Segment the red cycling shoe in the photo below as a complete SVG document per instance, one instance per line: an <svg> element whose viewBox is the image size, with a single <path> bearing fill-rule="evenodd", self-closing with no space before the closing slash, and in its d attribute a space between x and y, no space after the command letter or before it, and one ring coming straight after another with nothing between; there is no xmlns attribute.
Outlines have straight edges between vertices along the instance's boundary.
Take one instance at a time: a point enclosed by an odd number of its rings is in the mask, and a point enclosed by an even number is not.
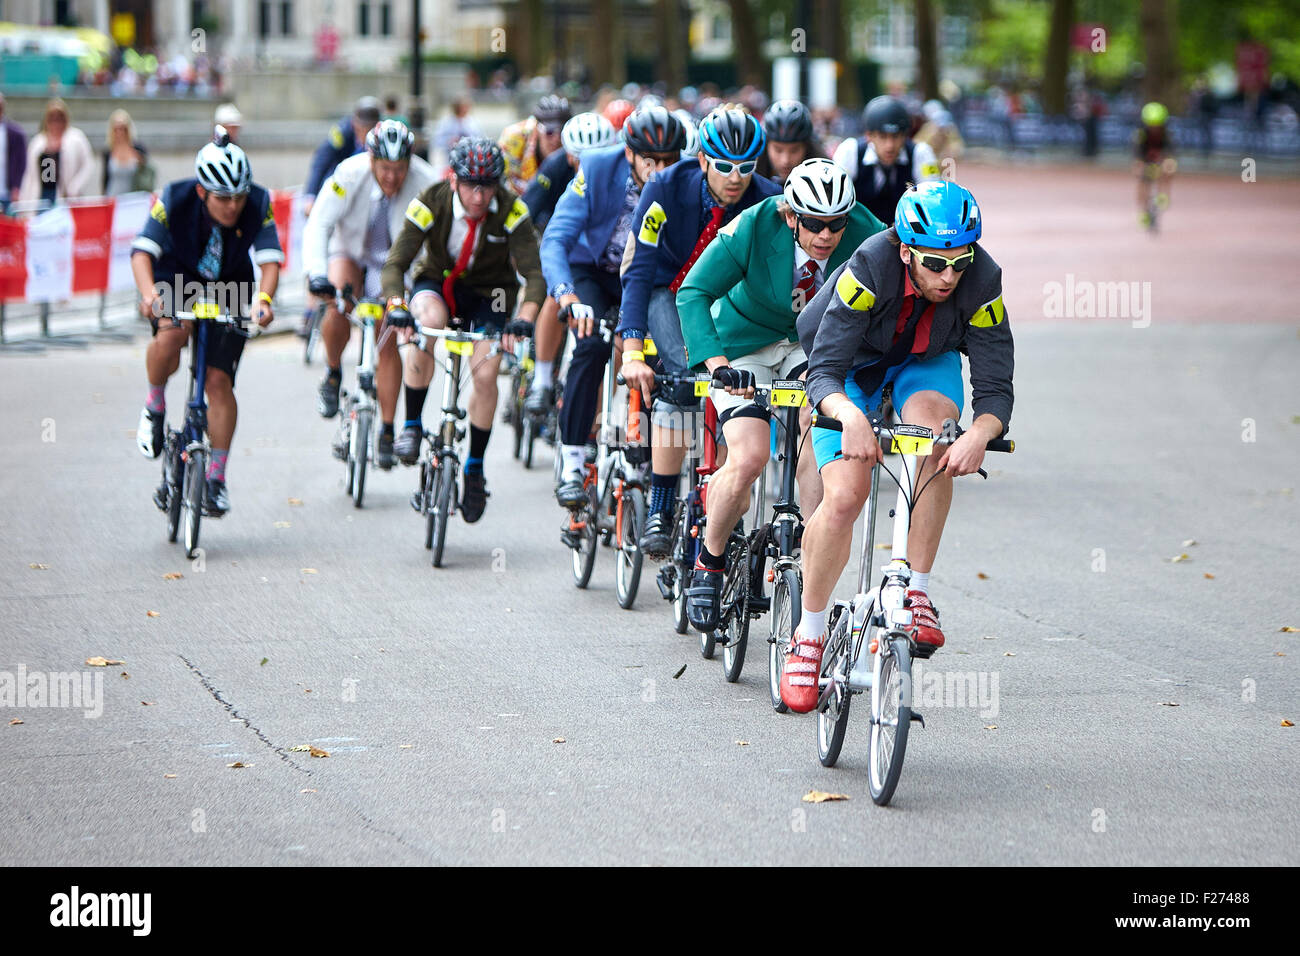
<svg viewBox="0 0 1300 956"><path fill-rule="evenodd" d="M815 708L819 694L818 682L824 646L824 635L820 635L815 642L802 637L801 629L797 629L782 671L779 689L781 698L791 712L806 713Z"/></svg>

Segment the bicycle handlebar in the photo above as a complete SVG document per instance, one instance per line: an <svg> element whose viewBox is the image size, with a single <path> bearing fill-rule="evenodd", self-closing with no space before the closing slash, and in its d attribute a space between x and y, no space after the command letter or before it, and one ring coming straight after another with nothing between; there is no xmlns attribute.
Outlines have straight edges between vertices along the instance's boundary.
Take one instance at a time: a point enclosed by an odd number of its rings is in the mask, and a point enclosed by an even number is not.
<svg viewBox="0 0 1300 956"><path fill-rule="evenodd" d="M940 434L934 438L936 444L946 443L963 435L966 431L951 419L944 422L944 427ZM842 422L828 416L814 413L812 419L813 426L833 431L843 431ZM1015 441L1001 438L989 441L986 446L986 451L1012 453L1015 448ZM895 430L883 425L877 416L869 416L869 420L872 424L873 430L879 438L895 438ZM952 428L948 427L951 422Z"/></svg>
<svg viewBox="0 0 1300 956"><path fill-rule="evenodd" d="M192 311L176 311L170 318L175 326L179 326L182 321L210 322L231 327L235 332L248 338L252 338L261 334L263 330L261 326L254 324L249 326L253 319L247 317L233 316L227 313L196 313Z"/></svg>

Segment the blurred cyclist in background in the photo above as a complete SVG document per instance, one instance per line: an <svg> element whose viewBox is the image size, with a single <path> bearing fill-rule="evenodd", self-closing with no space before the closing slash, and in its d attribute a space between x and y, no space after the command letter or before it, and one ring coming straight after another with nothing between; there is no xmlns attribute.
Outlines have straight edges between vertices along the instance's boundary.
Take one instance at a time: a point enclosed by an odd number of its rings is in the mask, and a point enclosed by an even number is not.
<svg viewBox="0 0 1300 956"><path fill-rule="evenodd" d="M1178 165L1173 155L1173 141L1167 128L1168 110L1162 103L1148 102L1141 111L1141 123L1134 135L1136 161L1134 167L1138 180L1138 195L1139 221L1144 228L1151 225L1151 216L1149 209L1151 183L1158 182L1155 200L1160 209L1168 208L1172 177Z"/></svg>
<svg viewBox="0 0 1300 956"><path fill-rule="evenodd" d="M762 122L767 141L766 150L759 160L757 173L783 184L794 167L808 159L826 157L825 150L814 136L811 114L807 106L797 100L788 99L774 102L764 114Z"/></svg>
<svg viewBox="0 0 1300 956"><path fill-rule="evenodd" d="M531 116L506 128L499 139L500 148L506 163L506 182L516 194L522 196L537 173L544 159L562 146L562 128L572 115L568 99L555 95L545 95L539 101Z"/></svg>

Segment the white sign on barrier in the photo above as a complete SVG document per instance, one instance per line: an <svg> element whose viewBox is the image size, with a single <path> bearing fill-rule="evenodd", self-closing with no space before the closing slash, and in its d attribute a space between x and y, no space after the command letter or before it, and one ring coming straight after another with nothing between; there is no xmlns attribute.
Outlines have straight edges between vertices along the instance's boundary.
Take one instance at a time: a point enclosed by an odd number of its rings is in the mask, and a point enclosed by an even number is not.
<svg viewBox="0 0 1300 956"><path fill-rule="evenodd" d="M67 299L71 297L74 228L71 212L67 207L58 207L30 219L27 225L26 269L27 273L25 297L28 302L52 302Z"/></svg>

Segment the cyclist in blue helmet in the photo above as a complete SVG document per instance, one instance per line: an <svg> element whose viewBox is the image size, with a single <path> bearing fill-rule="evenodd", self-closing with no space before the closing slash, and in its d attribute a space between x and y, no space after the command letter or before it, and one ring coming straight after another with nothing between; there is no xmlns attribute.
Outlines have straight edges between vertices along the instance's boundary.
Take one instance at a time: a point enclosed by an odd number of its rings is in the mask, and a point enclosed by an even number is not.
<svg viewBox="0 0 1300 956"><path fill-rule="evenodd" d="M1002 298L1001 269L980 245L983 218L970 190L949 181L933 181L910 188L898 201L892 228L867 238L800 314L797 325L801 343L809 357L807 388L809 401L821 414L841 421L843 432L814 428L813 447L824 485L824 498L806 528L802 546L804 584L801 618L781 681L782 700L797 713L815 707L828 602L849 555L853 525L868 497L871 468L882 454L866 414L878 407L885 387L892 386L892 401L904 423L928 427L941 435L944 419L959 419L964 401L961 354L968 354L974 419L967 432L941 454L924 459L917 487L934 479L913 512L907 546L913 570L908 596L914 617L912 638L920 644L941 648L945 639L929 594L929 578L952 498L952 477L976 473L983 461L986 443L1004 434L1013 408L1013 340Z"/></svg>
<svg viewBox="0 0 1300 956"><path fill-rule="evenodd" d="M652 370L644 361L643 342L648 332L669 375L686 375L692 362L687 359L675 296L691 267L716 235L747 208L782 191L776 183L754 173L766 143L759 121L741 108L723 106L706 115L699 128L700 155L671 166L647 183L636 206L622 278L623 294L618 332L623 338L623 374L631 387L640 388L648 400L654 388ZM669 550L678 477L684 456L686 436L694 432L699 404L689 384L656 397L652 417L652 483L647 524L639 546L648 555L661 558Z"/></svg>

